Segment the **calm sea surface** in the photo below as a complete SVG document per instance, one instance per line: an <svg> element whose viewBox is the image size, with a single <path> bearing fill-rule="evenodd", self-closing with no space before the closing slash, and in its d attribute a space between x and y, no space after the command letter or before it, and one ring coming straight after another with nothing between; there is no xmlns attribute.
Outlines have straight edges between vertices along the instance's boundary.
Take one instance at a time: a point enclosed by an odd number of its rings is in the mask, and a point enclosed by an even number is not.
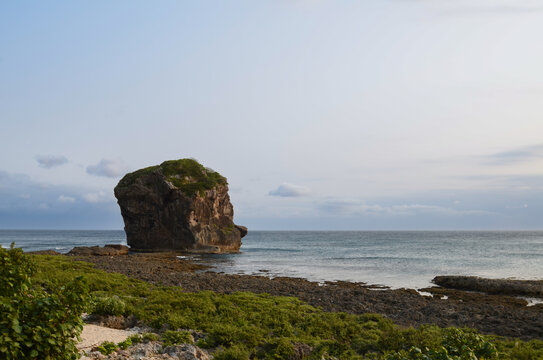
<svg viewBox="0 0 543 360"><path fill-rule="evenodd" d="M497 232L481 231L343 231L251 231L244 239L241 254L193 256L194 260L214 265L216 270L227 273L260 274L266 276L281 276L300 277L316 281L339 280L364 282L399 287L419 288L429 285L432 278L437 275L465 274L497 278L543 279L543 231L501 231ZM83 245L126 244L124 231L52 231L0 230L0 244L6 248L12 242L26 251L49 249L66 252L73 247Z"/></svg>

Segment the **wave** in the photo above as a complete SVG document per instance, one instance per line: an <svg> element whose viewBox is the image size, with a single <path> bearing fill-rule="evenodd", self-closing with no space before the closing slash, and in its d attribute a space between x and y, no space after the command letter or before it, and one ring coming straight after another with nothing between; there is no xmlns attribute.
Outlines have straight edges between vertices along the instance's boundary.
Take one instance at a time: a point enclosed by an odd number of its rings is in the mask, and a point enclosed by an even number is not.
<svg viewBox="0 0 543 360"><path fill-rule="evenodd" d="M263 251L268 252L273 252L271 251L278 252L284 252L293 253L298 252L302 252L304 251L300 249L296 249L276 248L266 248L263 247L259 248L245 248L244 251L251 252Z"/></svg>
<svg viewBox="0 0 543 360"><path fill-rule="evenodd" d="M425 257L409 257L387 256L354 256L352 257L331 257L326 259L329 260L400 260L407 261L422 260L420 261L432 260L431 258Z"/></svg>

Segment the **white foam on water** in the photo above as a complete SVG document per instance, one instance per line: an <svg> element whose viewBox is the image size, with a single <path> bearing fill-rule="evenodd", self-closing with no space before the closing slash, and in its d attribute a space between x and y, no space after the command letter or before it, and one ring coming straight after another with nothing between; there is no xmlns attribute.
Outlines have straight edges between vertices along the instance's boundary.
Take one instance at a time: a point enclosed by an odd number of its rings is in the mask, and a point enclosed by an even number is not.
<svg viewBox="0 0 543 360"><path fill-rule="evenodd" d="M533 306L539 304L543 304L543 299L539 298L524 297L520 297L520 298L525 300L528 302L527 306Z"/></svg>

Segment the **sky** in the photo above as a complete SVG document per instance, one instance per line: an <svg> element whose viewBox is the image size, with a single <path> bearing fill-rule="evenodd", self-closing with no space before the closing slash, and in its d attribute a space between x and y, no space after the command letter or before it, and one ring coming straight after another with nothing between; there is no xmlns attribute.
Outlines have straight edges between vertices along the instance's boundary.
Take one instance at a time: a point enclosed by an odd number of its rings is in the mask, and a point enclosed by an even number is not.
<svg viewBox="0 0 543 360"><path fill-rule="evenodd" d="M0 2L0 229L123 229L123 222L112 189L125 173L171 159L194 158L228 178L236 223L254 230L400 230L543 229L543 2L526 0L348 0L205 1L24 1Z"/></svg>

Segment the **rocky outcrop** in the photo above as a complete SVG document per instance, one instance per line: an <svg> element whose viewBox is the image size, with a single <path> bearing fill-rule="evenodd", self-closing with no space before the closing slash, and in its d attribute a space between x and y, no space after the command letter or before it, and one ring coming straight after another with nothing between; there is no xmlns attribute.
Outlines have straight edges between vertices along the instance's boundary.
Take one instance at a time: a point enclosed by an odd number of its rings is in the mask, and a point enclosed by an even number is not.
<svg viewBox="0 0 543 360"><path fill-rule="evenodd" d="M127 241L132 250L153 251L165 251L172 250L214 252L237 252L241 245L241 239L247 232L247 228L233 224L233 207L229 199L227 179L214 171L204 167L196 161L191 159L165 161L159 165L146 168L125 175L114 189L125 225Z"/></svg>
<svg viewBox="0 0 543 360"><path fill-rule="evenodd" d="M524 280L502 279L490 279L472 276L437 276L431 281L435 284L445 288L481 292L489 294L524 296L543 298L543 280Z"/></svg>

